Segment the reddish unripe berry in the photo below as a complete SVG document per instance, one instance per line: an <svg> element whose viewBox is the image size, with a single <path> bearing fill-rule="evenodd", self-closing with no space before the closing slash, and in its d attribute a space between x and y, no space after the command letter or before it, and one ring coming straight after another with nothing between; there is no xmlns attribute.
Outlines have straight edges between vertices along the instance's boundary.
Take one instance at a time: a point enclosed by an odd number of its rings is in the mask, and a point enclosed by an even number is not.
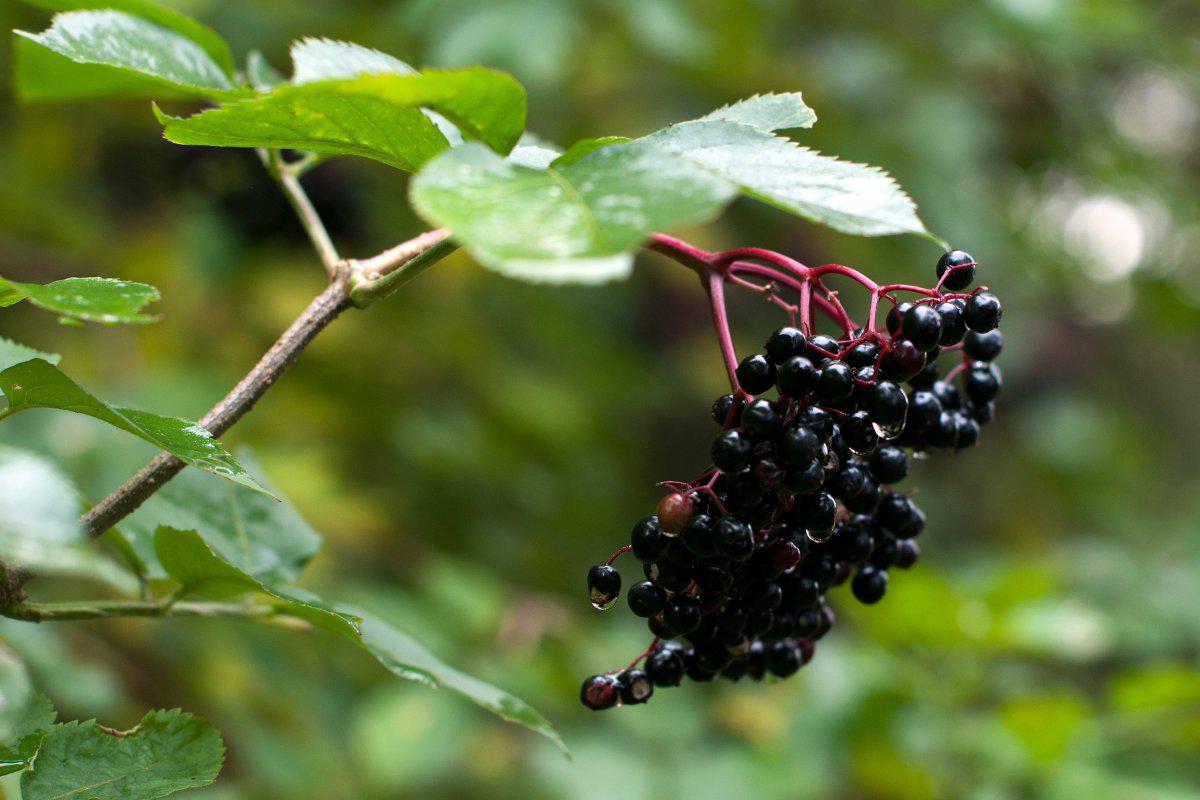
<svg viewBox="0 0 1200 800"><path fill-rule="evenodd" d="M665 532L674 535L679 534L684 528L692 517L694 506L694 502L690 496L680 493L672 493L662 498L657 509L657 514L660 528Z"/></svg>

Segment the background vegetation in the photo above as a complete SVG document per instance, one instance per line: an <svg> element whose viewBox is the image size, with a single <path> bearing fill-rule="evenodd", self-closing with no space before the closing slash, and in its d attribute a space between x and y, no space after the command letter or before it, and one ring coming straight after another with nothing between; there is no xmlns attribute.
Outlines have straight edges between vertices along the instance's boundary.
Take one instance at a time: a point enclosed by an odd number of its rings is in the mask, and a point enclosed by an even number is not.
<svg viewBox="0 0 1200 800"><path fill-rule="evenodd" d="M645 255L631 281L597 289L532 287L502 279L457 254L388 302L337 322L226 443L252 446L265 470L328 539L309 583L384 612L449 661L527 698L561 729L576 758L569 763L548 743L449 694L395 682L367 658L327 641L233 623L178 620L0 626L0 634L66 716L131 726L148 707L181 705L216 723L231 750L221 781L195 798L725 798L751 789L758 798L1200 798L1200 472L1194 399L1200 391L1200 82L1200 11L1190 2L1031 0L805 3L764 0L450 0L307 2L190 0L179 7L219 29L239 52L261 46L283 68L289 40L313 33L354 40L424 65L489 64L510 70L531 89L530 128L562 144L584 135L639 134L758 91L801 89L822 118L805 143L889 168L915 197L930 228L972 252L1006 306L1005 396L981 449L920 465L916 479L930 517L921 568L898 576L885 603L867 610L842 603L841 622L800 677L778 686L715 684L662 693L651 706L597 716L577 705L578 680L640 653L647 634L629 614L596 615L583 597L584 570L616 547L656 500L655 481L695 474L712 431L707 409L725 380L700 294L684 269ZM161 140L146 103L16 109L8 91L0 102L0 275L26 281L96 274L149 282L163 289L162 324L136 328L70 328L21 305L2 312L0 333L70 356L74 376L112 400L197 418L227 390L325 280L288 208L251 153L176 147ZM938 252L921 239L852 239L743 201L718 224L688 234L706 246L765 244L812 264L838 260L889 280L928 279ZM324 164L307 183L345 253L365 256L416 232L401 173L362 160ZM35 411L4 427L0 440L51 454L98 500L145 460L151 449L84 418ZM767 305L743 298L735 313L741 347L754 347L779 321ZM1 25L40 30L46 14L4 3Z"/></svg>

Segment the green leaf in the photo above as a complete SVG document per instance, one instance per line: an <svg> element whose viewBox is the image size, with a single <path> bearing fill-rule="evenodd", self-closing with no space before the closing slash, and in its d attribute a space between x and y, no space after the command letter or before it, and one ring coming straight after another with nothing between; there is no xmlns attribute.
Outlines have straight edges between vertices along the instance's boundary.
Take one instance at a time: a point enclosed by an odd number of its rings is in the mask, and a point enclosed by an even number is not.
<svg viewBox="0 0 1200 800"><path fill-rule="evenodd" d="M240 484L263 491L230 454L221 448L208 431L191 421L159 415L134 409L113 407L91 395L45 359L35 358L10 366L3 360L6 354L0 342L0 367L8 367L0 370L0 389L8 399L8 407L0 412L0 420L29 408L56 408L90 416L133 434L181 459L186 463Z"/></svg>
<svg viewBox="0 0 1200 800"><path fill-rule="evenodd" d="M81 504L77 491L69 479L51 462L34 453L0 444L0 560L7 564L29 569L40 575L86 577L105 582L118 590L131 591L137 586L128 574L91 547L78 520Z"/></svg>
<svg viewBox="0 0 1200 800"><path fill-rule="evenodd" d="M578 161L587 155L606 146L630 141L629 137L615 136L583 139L576 142L550 165L556 168L563 168Z"/></svg>
<svg viewBox="0 0 1200 800"><path fill-rule="evenodd" d="M372 614L353 607L340 607L341 611L353 614L360 619L361 643L373 656L391 672L399 677L454 691L505 720L522 725L544 736L561 749L564 754L568 754L567 748L558 733L542 715L522 700L498 688L463 673L447 665L410 637Z"/></svg>
<svg viewBox="0 0 1200 800"><path fill-rule="evenodd" d="M174 10L146 0L24 0L24 2L57 12L97 9L112 9L143 18L182 35L196 43L231 77L235 71L235 61L227 43L213 30L191 18Z"/></svg>
<svg viewBox="0 0 1200 800"><path fill-rule="evenodd" d="M176 709L171 711L152 711L132 730L120 733L101 726L94 721L55 725L45 737L33 762L20 778L23 800L148 800L212 783L220 772L224 756L224 746L216 729L207 721Z"/></svg>
<svg viewBox="0 0 1200 800"><path fill-rule="evenodd" d="M382 74L417 74L417 70L401 60L380 51L352 43L311 37L292 43L291 52L294 69L291 83L298 85L322 81L354 78L361 75Z"/></svg>
<svg viewBox="0 0 1200 800"><path fill-rule="evenodd" d="M6 691L4 698L6 704L15 703L16 707L4 713L4 734L0 750L0 775L7 775L25 768L36 754L50 728L54 724L57 714L50 700L41 694L27 694L11 698ZM10 658L6 651L4 658Z"/></svg>
<svg viewBox="0 0 1200 800"><path fill-rule="evenodd" d="M269 587L217 554L196 531L175 529L160 525L154 536L154 552L167 574L181 582L182 595L194 595L214 599L226 599L252 593L263 594L278 602L277 612L303 619L319 627L357 640L359 636L357 618L349 614L339 613L313 597Z"/></svg>
<svg viewBox="0 0 1200 800"><path fill-rule="evenodd" d="M331 155L350 155L374 159L402 170L412 171L449 146L446 138L420 109L427 108L442 114L469 137L482 141L498 152L507 153L515 145L525 126L525 96L520 84L505 73L479 68L410 74L380 74L282 87L258 98L239 101L186 118L171 117L157 111L167 139L178 144L303 150Z"/></svg>
<svg viewBox="0 0 1200 800"><path fill-rule="evenodd" d="M903 233L930 235L916 213L915 204L886 172L874 167L845 162L819 154L757 128L734 121L698 120L670 126L638 141L657 146L739 186L747 194L795 214L851 234L870 236Z"/></svg>
<svg viewBox="0 0 1200 800"><path fill-rule="evenodd" d="M735 187L704 170L646 143L628 142L602 148L561 169L532 169L511 163L478 146L466 145L443 154L426 166L412 182L410 194L413 205L429 223L449 228L481 263L500 272L533 281L566 282L596 282L625 276L632 266L632 252L651 231L708 220L736 195Z"/></svg>
<svg viewBox="0 0 1200 800"><path fill-rule="evenodd" d="M118 531L145 563L149 577L160 578L166 574L155 563L155 532L160 525L196 531L223 558L250 576L272 585L294 581L321 546L321 537L300 514L266 479L251 452L242 449L237 454L238 459L259 484L284 501L278 502L260 493L223 481L214 481L202 474L186 471L167 484L120 525Z"/></svg>
<svg viewBox="0 0 1200 800"><path fill-rule="evenodd" d="M757 95L720 108L701 118L705 120L729 121L745 124L769 132L800 128L811 128L817 120L815 112L803 102L801 92Z"/></svg>
<svg viewBox="0 0 1200 800"><path fill-rule="evenodd" d="M161 317L139 313L144 306L160 299L159 291L152 286L140 283L95 277L91 278L69 278L45 284L21 283L0 278L0 306L8 306L25 298L39 307L71 319L106 324L135 323L148 323L157 321Z"/></svg>
<svg viewBox="0 0 1200 800"><path fill-rule="evenodd" d="M565 751L565 746L555 730L540 714L519 698L452 668L440 660L410 637L370 614L354 607L327 605L314 596L297 589L282 590L270 587L222 558L197 532L180 530L162 526L156 532L154 540L157 557L168 574L180 581L184 594L193 594L215 599L225 599L251 593L262 594L275 600L277 613L297 617L344 637L364 648L397 677L456 692L506 720L523 725L547 737Z"/></svg>
<svg viewBox="0 0 1200 800"><path fill-rule="evenodd" d="M213 99L227 99L247 94L248 90L236 89L228 75L204 48L186 36L141 17L110 9L65 12L56 15L49 29L39 34L17 31L17 35L77 64L106 68L104 74L55 69L52 78L68 83L65 87L54 86L34 70L55 60L35 58L34 64L25 63L17 72L17 90L24 99L43 100L64 99L73 95L88 96L107 93L106 86L112 85L112 93L125 95L142 93L158 88L183 96ZM70 86L77 73L83 85L81 90ZM26 49L21 58L31 57Z"/></svg>

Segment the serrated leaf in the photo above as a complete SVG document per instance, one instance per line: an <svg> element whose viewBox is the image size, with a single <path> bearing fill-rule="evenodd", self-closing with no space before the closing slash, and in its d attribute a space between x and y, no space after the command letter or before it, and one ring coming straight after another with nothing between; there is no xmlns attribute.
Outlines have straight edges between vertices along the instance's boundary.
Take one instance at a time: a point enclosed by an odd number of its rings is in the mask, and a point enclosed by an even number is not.
<svg viewBox="0 0 1200 800"><path fill-rule="evenodd" d="M263 54L258 51L251 51L247 57L246 76L252 87L260 91L268 91L280 85L287 83L286 77L269 62Z"/></svg>
<svg viewBox="0 0 1200 800"><path fill-rule="evenodd" d="M340 611L353 614L360 619L361 643L373 656L391 672L399 677L454 691L505 720L522 725L547 738L567 754L565 744L553 726L539 713L520 698L450 667L409 636L368 612L352 607L341 607Z"/></svg>
<svg viewBox="0 0 1200 800"><path fill-rule="evenodd" d="M630 141L629 137L615 136L591 138L576 141L569 148L550 165L557 168L567 167L593 152L609 145Z"/></svg>
<svg viewBox="0 0 1200 800"><path fill-rule="evenodd" d="M801 128L811 128L817 120L815 112L803 102L801 92L758 95L724 106L699 119L738 122L769 132Z"/></svg>
<svg viewBox="0 0 1200 800"><path fill-rule="evenodd" d="M798 146L793 142L739 122L712 120L698 120L670 126L638 141L657 146L741 187L747 194L795 214L848 233L867 236L907 233L930 235L916 213L916 206L889 174L878 168L841 161Z"/></svg>
<svg viewBox="0 0 1200 800"><path fill-rule="evenodd" d="M311 37L294 42L290 50L294 68L291 83L298 85L322 81L353 78L361 75L380 74L416 74L417 70L401 60L383 52L354 43Z"/></svg>
<svg viewBox="0 0 1200 800"><path fill-rule="evenodd" d="M480 140L498 152L508 154L525 128L525 96L520 84L505 73L479 68L410 74L384 74L282 87L258 98L234 102L184 119L158 113L167 139L178 144L238 147L288 148L332 155L348 155L369 158L412 172L449 145L446 138L421 109L426 107L443 115L469 137Z"/></svg>
<svg viewBox="0 0 1200 800"><path fill-rule="evenodd" d="M183 595L194 595L214 599L226 599L253 593L262 594L276 601L279 613L303 619L319 627L356 640L360 636L355 616L338 612L311 596L270 587L232 564L217 553L196 531L175 529L165 526L159 526L154 536L154 548L156 556L166 573L180 582Z"/></svg>
<svg viewBox="0 0 1200 800"><path fill-rule="evenodd" d="M117 80L118 93L124 94L153 86L187 96L214 99L227 99L248 94L249 90L237 89L226 72L201 45L186 36L145 18L106 8L102 9L64 12L55 16L50 28L39 34L17 31L17 35L75 63L124 73L135 80ZM26 99L58 99L72 89L47 86L45 78L26 68L17 73L17 91ZM79 76L87 89L85 96L96 94L97 73ZM59 78L70 82L74 77L70 71L57 70ZM115 76L109 72L98 78L101 88Z"/></svg>
<svg viewBox="0 0 1200 800"><path fill-rule="evenodd" d="M63 12L96 9L112 9L140 17L180 34L196 43L231 77L235 71L235 62L228 44L212 29L173 9L145 0L23 0L23 2L56 12Z"/></svg>
<svg viewBox="0 0 1200 800"><path fill-rule="evenodd" d="M106 278L95 277L91 278L69 278L45 284L22 283L0 278L0 306L7 306L25 299L39 307L70 319L108 324L134 323L143 324L157 321L161 317L138 313L147 305L160 299L160 293L155 287L145 284Z"/></svg>
<svg viewBox="0 0 1200 800"><path fill-rule="evenodd" d="M224 757L224 746L216 729L207 721L176 709L171 711L151 711L134 729L122 733L103 728L94 721L69 723L52 727L43 740L33 763L20 777L23 800L150 800L182 790L211 784L220 772Z"/></svg>
<svg viewBox="0 0 1200 800"><path fill-rule="evenodd" d="M0 445L0 560L9 565L29 569L40 575L84 577L101 581L123 591L131 591L137 586L130 576L115 564L89 546L86 535L78 521L81 503L74 485L54 464L37 454L6 445Z"/></svg>
<svg viewBox="0 0 1200 800"><path fill-rule="evenodd" d="M264 495L227 482L212 480L201 474L184 472L171 481L119 525L120 534L145 563L149 578L162 578L165 574L155 560L155 532L160 525L197 532L223 558L247 574L270 585L294 582L321 545L321 537L267 479L251 453L241 449L237 454L238 459L257 482L283 501L278 502Z"/></svg>
<svg viewBox="0 0 1200 800"><path fill-rule="evenodd" d="M651 231L708 220L736 195L736 189L727 182L655 147L632 142L604 147L561 169L535 170L506 161L478 146L466 145L447 152L428 164L411 183L410 196L415 209L430 223L451 228L455 236L484 265L514 277L543 282L595 282L626 276L632 265L632 251Z"/></svg>
<svg viewBox="0 0 1200 800"><path fill-rule="evenodd" d="M50 700L43 695L25 692L13 697L8 695L9 683L5 681L5 701L14 703L15 707L3 711L4 731L0 746L0 775L7 775L25 768L36 754L45 736L55 721L57 714ZM12 657L4 650L6 659Z"/></svg>
<svg viewBox="0 0 1200 800"><path fill-rule="evenodd" d="M265 492L245 471L238 462L215 441L210 433L194 422L178 418L166 417L135 409L114 407L91 395L49 362L39 357L9 366L1 360L0 389L8 400L8 407L0 412L0 420L29 408L55 408L93 417L139 437L172 454L186 463L245 486ZM4 348L0 345L0 360L5 356Z"/></svg>

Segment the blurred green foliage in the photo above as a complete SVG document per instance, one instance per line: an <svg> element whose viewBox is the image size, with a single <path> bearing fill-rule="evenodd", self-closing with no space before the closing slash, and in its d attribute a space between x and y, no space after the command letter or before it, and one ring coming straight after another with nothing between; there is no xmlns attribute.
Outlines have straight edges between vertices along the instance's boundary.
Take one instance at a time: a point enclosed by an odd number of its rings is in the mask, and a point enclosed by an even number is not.
<svg viewBox="0 0 1200 800"><path fill-rule="evenodd" d="M593 289L533 287L503 280L456 255L380 306L336 323L227 442L253 444L266 471L328 539L309 581L399 623L449 662L526 697L561 729L576 759L448 694L397 682L328 637L211 620L0 625L0 634L66 716L130 725L148 708L182 706L215 722L231 750L221 781L195 798L724 798L747 792L766 798L1200 798L1200 429L1192 406L1200 388L1200 7L1185 0L1025 0L811 3L776 0L370 0L313 2L182 0L177 5L226 34L239 54L258 47L282 68L289 40L306 34L351 39L430 66L482 63L510 70L531 89L530 129L561 144L585 135L637 135L758 91L802 89L821 119L804 143L890 169L919 202L929 227L974 254L1006 306L1005 398L981 448L916 470L930 520L920 568L897 577L886 602L867 610L842 603L842 620L805 673L783 685L702 685L660 694L651 706L596 716L577 705L578 680L639 653L648 636L629 614L594 615L582 594L584 570L613 550L656 499L655 481L693 476L708 449L708 404L724 381L700 294L683 270L647 255L630 282ZM0 105L0 275L32 282L93 273L160 286L163 323L134 329L66 328L25 305L3 311L0 333L69 356L73 374L114 401L197 418L233 383L323 283L300 230L251 153L173 147L162 140L145 103L16 108L7 94ZM702 244L774 246L810 263L846 262L889 280L928 278L937 255L926 241L842 237L752 203L740 203L719 223L688 234ZM373 164L338 160L308 179L314 198L346 253L366 256L416 232L401 174ZM51 454L98 500L151 453L91 420L35 410L5 425L0 437ZM754 346L779 321L762 301L741 297L734 310L741 347ZM41 30L46 14L4 3L2 26Z"/></svg>

